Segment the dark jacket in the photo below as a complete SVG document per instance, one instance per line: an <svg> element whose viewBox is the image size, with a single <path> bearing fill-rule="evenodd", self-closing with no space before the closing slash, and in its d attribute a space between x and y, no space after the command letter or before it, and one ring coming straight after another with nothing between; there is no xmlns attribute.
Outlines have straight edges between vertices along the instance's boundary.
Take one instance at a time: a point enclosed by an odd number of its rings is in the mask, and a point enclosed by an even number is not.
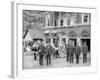
<svg viewBox="0 0 100 80"><path fill-rule="evenodd" d="M80 55L81 51L81 49L78 45L76 46L75 47L75 55Z"/></svg>
<svg viewBox="0 0 100 80"><path fill-rule="evenodd" d="M69 52L70 52L71 46L72 45L68 44L66 46L65 44L66 51Z"/></svg>
<svg viewBox="0 0 100 80"><path fill-rule="evenodd" d="M73 55L74 55L75 46L74 48L74 46L70 46L70 54Z"/></svg>
<svg viewBox="0 0 100 80"><path fill-rule="evenodd" d="M39 49L39 55L44 55L45 51L45 49L44 45L39 45L38 51Z"/></svg>
<svg viewBox="0 0 100 80"><path fill-rule="evenodd" d="M53 53L53 49L51 45L47 45L46 48L46 55L51 55Z"/></svg>
<svg viewBox="0 0 100 80"><path fill-rule="evenodd" d="M87 45L83 45L82 48L82 52L83 54L87 54L88 52L88 46Z"/></svg>
<svg viewBox="0 0 100 80"><path fill-rule="evenodd" d="M36 47L32 47L32 51L33 51L37 52L38 50L38 48Z"/></svg>

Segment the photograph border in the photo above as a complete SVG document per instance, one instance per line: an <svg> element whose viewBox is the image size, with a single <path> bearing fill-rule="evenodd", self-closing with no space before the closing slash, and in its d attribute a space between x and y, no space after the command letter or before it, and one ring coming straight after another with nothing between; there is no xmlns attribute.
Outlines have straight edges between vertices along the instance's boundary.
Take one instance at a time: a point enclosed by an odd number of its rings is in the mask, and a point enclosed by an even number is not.
<svg viewBox="0 0 100 80"><path fill-rule="evenodd" d="M47 7L52 8L50 7L55 8L54 11L55 10L59 7L62 12L61 8L62 10L63 8L63 11L69 8L71 9L70 11L73 10L73 11L71 12L75 11L75 8L77 10L81 10L80 13L83 9L83 13L86 9L87 11L85 12L89 12L92 13L91 22L91 40L92 38L91 43L91 52L95 52L95 48L93 46L94 42L95 42L93 34L94 36L95 34L94 35L95 31L96 30L94 30L96 26L96 17L97 13L96 12L96 8L79 7L67 6L52 5L48 5L34 4L24 3L12 2L11 7L12 11L11 9L11 17L12 15L11 20L12 18L11 23L11 30L12 28L11 33L12 33L11 36L12 36L11 40L12 38L11 43L12 43L11 46L12 44L11 52L12 50L11 55L11 75L13 78L24 77L32 77L45 76L45 75L49 76L49 74L52 75L50 74L54 75L58 75L56 74L60 75L64 74L64 75L68 74L77 73L85 73L89 72L87 73L96 72L97 70L97 66L96 62L97 64L96 57L97 59L96 55L91 56L91 62L93 61L94 64L90 65L92 66L82 68L82 67L73 68L69 68L69 66L66 70L66 68L59 68L55 69L57 68L51 69L53 68L49 69L38 69L34 70L36 69L26 70L22 70L22 54L19 54L22 52L22 48L19 49L19 46L22 45L22 41L21 40L23 39L19 40L22 36L21 33L22 35L22 31L21 27L18 26L22 26L21 22L22 23L21 19L22 21L22 17L19 17L22 15L21 11L22 13L22 9L26 9L26 8L32 10L32 9L35 10L33 7L35 6L36 9L40 9L41 10L43 8L45 8L46 11ZM27 7L29 6L31 6L31 7ZM50 10L52 11L54 9ZM41 9L39 8L42 7ZM74 8L74 10L73 9L71 8ZM68 72L71 71L73 72ZM59 9L58 10L59 12ZM87 71L84 71L85 70ZM40 74L37 74L38 73Z"/></svg>

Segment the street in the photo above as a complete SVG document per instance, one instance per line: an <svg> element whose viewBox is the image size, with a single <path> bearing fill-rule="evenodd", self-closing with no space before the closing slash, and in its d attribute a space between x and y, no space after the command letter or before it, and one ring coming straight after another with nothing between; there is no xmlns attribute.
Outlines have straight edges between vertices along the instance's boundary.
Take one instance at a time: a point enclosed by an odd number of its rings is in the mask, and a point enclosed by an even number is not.
<svg viewBox="0 0 100 80"><path fill-rule="evenodd" d="M44 56L44 60L43 63L44 61L43 66L40 66L39 64L39 60L37 56L37 60L34 60L34 55L24 55L24 61L23 68L26 69L33 69L46 68L55 68L60 67L58 68L67 67L78 67L83 66L81 67L86 66L90 66L91 64L90 60L91 62L90 55L89 53L88 56L87 63L83 64L83 60L82 55L80 55L80 59L79 64L76 64L76 60L74 56L74 63L72 63L66 62L66 58L65 57L63 58L56 58L52 57L51 61L51 65L46 65L46 60Z"/></svg>

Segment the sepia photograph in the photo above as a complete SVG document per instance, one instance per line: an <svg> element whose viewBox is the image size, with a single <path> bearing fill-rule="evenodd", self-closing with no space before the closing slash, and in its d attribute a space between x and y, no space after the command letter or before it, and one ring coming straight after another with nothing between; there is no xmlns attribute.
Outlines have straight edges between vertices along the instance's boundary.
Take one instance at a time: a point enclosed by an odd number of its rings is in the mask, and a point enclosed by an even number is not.
<svg viewBox="0 0 100 80"><path fill-rule="evenodd" d="M60 68L67 67L65 68L72 67L82 67L91 66L91 13L77 12L71 12L55 11L37 10L27 10L23 9L22 12L22 51L23 59L22 68L25 69L35 69L54 68Z"/></svg>

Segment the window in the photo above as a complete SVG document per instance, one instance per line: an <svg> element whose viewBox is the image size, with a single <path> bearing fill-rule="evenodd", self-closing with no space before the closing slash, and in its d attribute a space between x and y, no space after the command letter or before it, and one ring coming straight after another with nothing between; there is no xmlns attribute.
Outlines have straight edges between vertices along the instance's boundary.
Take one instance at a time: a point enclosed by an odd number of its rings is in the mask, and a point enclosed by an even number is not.
<svg viewBox="0 0 100 80"><path fill-rule="evenodd" d="M89 13L85 13L83 17L83 22L86 23L90 21L89 16L90 18L89 14L90 15Z"/></svg>
<svg viewBox="0 0 100 80"><path fill-rule="evenodd" d="M54 22L54 26L57 26L57 23L55 19Z"/></svg>
<svg viewBox="0 0 100 80"><path fill-rule="evenodd" d="M49 19L48 21L48 27L49 25Z"/></svg>
<svg viewBox="0 0 100 80"><path fill-rule="evenodd" d="M88 22L88 15L87 15L85 16L84 17L84 22Z"/></svg>
<svg viewBox="0 0 100 80"><path fill-rule="evenodd" d="M63 20L61 20L61 26L63 26Z"/></svg>

